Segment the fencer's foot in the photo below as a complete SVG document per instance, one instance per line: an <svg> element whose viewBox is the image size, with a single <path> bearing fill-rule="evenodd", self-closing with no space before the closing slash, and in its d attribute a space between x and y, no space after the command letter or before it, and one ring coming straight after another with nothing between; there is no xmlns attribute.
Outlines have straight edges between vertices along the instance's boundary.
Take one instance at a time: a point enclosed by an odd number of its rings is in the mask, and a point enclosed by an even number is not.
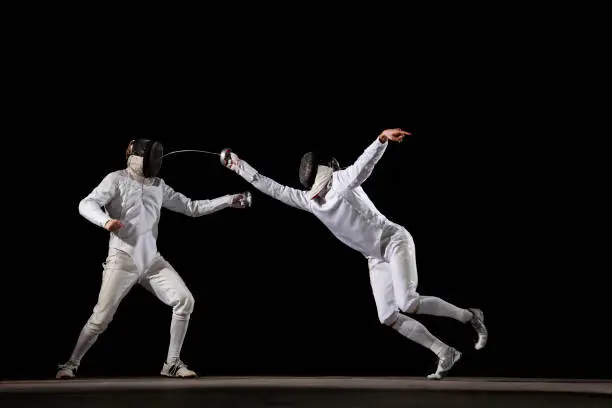
<svg viewBox="0 0 612 408"><path fill-rule="evenodd" d="M66 363L58 366L58 371L56 375L56 379L71 379L75 377L78 369L78 365L70 361Z"/></svg>
<svg viewBox="0 0 612 408"><path fill-rule="evenodd" d="M165 362L162 370L160 374L163 376L175 378L194 378L198 375L193 371L187 368L187 366L180 360L172 364Z"/></svg>
<svg viewBox="0 0 612 408"><path fill-rule="evenodd" d="M475 349L479 350L485 347L488 339L488 332L484 324L484 316L483 312L479 309L468 309L473 313L473 317L470 321L472 326L478 334L478 340L475 345Z"/></svg>
<svg viewBox="0 0 612 408"><path fill-rule="evenodd" d="M431 380L439 380L443 379L455 364L461 359L462 353L455 349L449 346L439 357L437 368L435 373L428 375L427 378Z"/></svg>

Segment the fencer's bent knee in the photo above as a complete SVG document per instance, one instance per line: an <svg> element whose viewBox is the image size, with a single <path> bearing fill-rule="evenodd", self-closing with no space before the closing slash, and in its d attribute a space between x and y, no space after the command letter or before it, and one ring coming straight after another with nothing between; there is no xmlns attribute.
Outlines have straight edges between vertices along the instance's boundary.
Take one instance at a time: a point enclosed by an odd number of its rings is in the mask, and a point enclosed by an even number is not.
<svg viewBox="0 0 612 408"><path fill-rule="evenodd" d="M193 296L189 291L185 296L183 300L183 305L184 303L183 309L185 313L190 314L193 312L195 304L195 300Z"/></svg>
<svg viewBox="0 0 612 408"><path fill-rule="evenodd" d="M195 304L195 300L193 296L189 291L185 291L180 294L176 303L173 308L173 313L178 316L187 317L193 312Z"/></svg>
<svg viewBox="0 0 612 408"><path fill-rule="evenodd" d="M87 322L87 326L90 331L95 334L100 334L106 330L108 326L112 321L114 317L116 310L116 305L111 304L107 301L99 301L94 308L93 312Z"/></svg>
<svg viewBox="0 0 612 408"><path fill-rule="evenodd" d="M403 299L403 303L399 305L400 310L405 313L415 313L418 309L418 307L420 303L420 299L419 295L410 295Z"/></svg>
<svg viewBox="0 0 612 408"><path fill-rule="evenodd" d="M379 319L381 323L381 324L392 327L396 321L397 321L399 313L396 311L391 312L393 313L388 313L384 315L379 315Z"/></svg>
<svg viewBox="0 0 612 408"><path fill-rule="evenodd" d="M109 324L112 320L113 316L109 316L105 313L94 313L89 319L86 324L87 327L90 333L99 335L106 330Z"/></svg>

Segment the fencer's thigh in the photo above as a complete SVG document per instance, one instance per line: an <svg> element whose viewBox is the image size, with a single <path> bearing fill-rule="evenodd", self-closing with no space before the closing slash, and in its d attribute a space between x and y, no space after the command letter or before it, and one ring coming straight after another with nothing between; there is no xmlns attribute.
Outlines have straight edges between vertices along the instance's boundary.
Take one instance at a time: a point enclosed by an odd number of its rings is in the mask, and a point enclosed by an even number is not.
<svg viewBox="0 0 612 408"><path fill-rule="evenodd" d="M418 276L416 262L415 247L414 242L411 236L407 231L403 230L392 237L387 253L387 258L391 266L394 285L400 290L404 290L409 287L414 287L415 290L418 285Z"/></svg>
<svg viewBox="0 0 612 408"><path fill-rule="evenodd" d="M138 271L130 256L122 251L111 249L107 258L103 265L103 271L102 282L97 302L90 320L94 323L102 324L107 323L111 320L119 305L122 300L138 280Z"/></svg>
<svg viewBox="0 0 612 408"><path fill-rule="evenodd" d="M180 302L184 302L186 298L192 298L191 294L183 280L171 265L163 257L158 256L144 275L140 281L141 285L152 293L160 300L168 306L175 306Z"/></svg>
<svg viewBox="0 0 612 408"><path fill-rule="evenodd" d="M393 236L386 254L390 265L395 298L400 310L406 312L416 308L419 295L417 291L418 283L418 278L415 253L415 247L411 235L403 229Z"/></svg>
<svg viewBox="0 0 612 408"><path fill-rule="evenodd" d="M381 323L386 324L391 324L395 321L398 307L395 301L395 298L390 264L379 259L369 258L368 263L371 285L377 309L378 316Z"/></svg>

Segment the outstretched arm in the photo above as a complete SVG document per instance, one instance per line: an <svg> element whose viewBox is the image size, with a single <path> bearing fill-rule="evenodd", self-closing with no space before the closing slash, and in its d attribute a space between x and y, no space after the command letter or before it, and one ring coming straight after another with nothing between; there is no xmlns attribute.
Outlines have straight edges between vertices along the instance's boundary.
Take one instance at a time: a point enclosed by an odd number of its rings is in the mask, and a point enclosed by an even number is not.
<svg viewBox="0 0 612 408"><path fill-rule="evenodd" d="M217 198L206 200L193 200L176 191L162 181L163 197L162 207L192 217L198 217L216 212L229 207L244 208L243 201L243 194L239 194L225 195Z"/></svg>
<svg viewBox="0 0 612 408"><path fill-rule="evenodd" d="M231 153L231 160L225 165L242 177L260 191L292 207L306 211L310 211L310 204L305 191L282 185L271 179L261 174L246 162L238 158L237 154Z"/></svg>
<svg viewBox="0 0 612 408"><path fill-rule="evenodd" d="M387 129L381 133L378 137L361 155L352 165L342 170L335 172L335 177L341 188L352 189L359 187L371 174L375 166L386 150L389 140L401 142L404 136L411 134L400 129Z"/></svg>
<svg viewBox="0 0 612 408"><path fill-rule="evenodd" d="M98 186L93 189L91 193L80 201L78 208L81 215L95 225L105 228L108 222L112 220L110 216L100 208L108 204L113 199L117 193L117 175L114 173L110 173L102 180Z"/></svg>

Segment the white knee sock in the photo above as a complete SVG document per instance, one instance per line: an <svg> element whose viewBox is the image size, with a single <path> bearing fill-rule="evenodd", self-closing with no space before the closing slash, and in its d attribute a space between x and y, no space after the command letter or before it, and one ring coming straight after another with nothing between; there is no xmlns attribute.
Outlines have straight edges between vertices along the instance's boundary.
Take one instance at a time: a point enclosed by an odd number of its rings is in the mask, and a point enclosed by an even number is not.
<svg viewBox="0 0 612 408"><path fill-rule="evenodd" d="M180 359L180 355L184 340L187 330L189 322L189 317L178 317L173 315L171 323L170 332L170 343L166 362L170 364L174 363Z"/></svg>
<svg viewBox="0 0 612 408"><path fill-rule="evenodd" d="M431 334L424 325L417 321L404 315L400 314L396 322L391 327L404 336L417 343L429 349L437 355L439 356L448 346Z"/></svg>
<svg viewBox="0 0 612 408"><path fill-rule="evenodd" d="M97 331L92 330L92 329L87 323L83 328L80 334L76 345L70 358L70 361L78 366L81 360L86 353L96 341L99 335Z"/></svg>
<svg viewBox="0 0 612 408"><path fill-rule="evenodd" d="M459 308L437 297L425 296L421 296L419 299L419 305L416 314L423 314L447 317L452 318L461 322L465 323L472 319L473 315L469 310L465 309Z"/></svg>

